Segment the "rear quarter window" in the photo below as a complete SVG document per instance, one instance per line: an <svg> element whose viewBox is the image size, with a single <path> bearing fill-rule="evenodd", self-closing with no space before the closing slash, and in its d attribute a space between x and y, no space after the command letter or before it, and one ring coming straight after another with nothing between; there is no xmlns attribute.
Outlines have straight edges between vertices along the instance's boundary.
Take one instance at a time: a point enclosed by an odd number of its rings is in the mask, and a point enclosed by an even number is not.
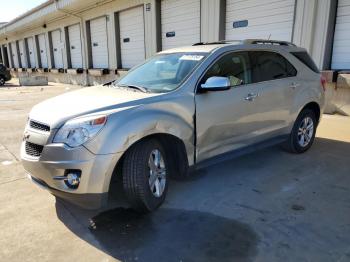
<svg viewBox="0 0 350 262"><path fill-rule="evenodd" d="M294 56L305 65L309 68L316 73L320 73L319 69L318 68L312 59L307 52L292 52L290 53Z"/></svg>

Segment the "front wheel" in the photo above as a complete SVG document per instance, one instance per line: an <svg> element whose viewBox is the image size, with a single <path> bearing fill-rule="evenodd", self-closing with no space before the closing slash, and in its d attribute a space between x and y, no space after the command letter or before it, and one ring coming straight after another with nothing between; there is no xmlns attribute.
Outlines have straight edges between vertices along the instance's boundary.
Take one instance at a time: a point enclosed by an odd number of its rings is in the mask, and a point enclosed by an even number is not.
<svg viewBox="0 0 350 262"><path fill-rule="evenodd" d="M149 139L138 143L131 147L126 153L123 163L123 168L122 172L123 178L123 188L130 203L134 209L143 212L149 212L157 208L164 202L166 195L168 186L167 167L168 166L165 152L161 144L156 139Z"/></svg>
<svg viewBox="0 0 350 262"><path fill-rule="evenodd" d="M299 115L296 120L293 127L292 131L287 141L286 140L285 148L289 151L293 153L302 153L308 150L312 145L314 141L317 126L317 122L315 114L312 110L308 109L304 109Z"/></svg>

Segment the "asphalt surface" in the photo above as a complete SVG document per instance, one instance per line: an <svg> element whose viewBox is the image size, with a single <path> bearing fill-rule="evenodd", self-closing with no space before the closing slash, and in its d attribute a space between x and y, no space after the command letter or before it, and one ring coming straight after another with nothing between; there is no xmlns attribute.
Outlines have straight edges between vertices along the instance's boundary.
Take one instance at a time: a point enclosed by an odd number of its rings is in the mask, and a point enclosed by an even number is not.
<svg viewBox="0 0 350 262"><path fill-rule="evenodd" d="M300 155L286 153L276 146L218 164L197 172L191 179L181 182L171 181L166 202L158 211L148 215L140 215L129 209L123 200L117 201L107 210L98 212L82 210L54 197L28 180L19 160L19 148L28 112L33 105L45 99L80 87L50 83L48 87L18 87L15 79L0 89L0 261L221 261L350 261L350 117L324 115L314 145L307 153Z"/></svg>

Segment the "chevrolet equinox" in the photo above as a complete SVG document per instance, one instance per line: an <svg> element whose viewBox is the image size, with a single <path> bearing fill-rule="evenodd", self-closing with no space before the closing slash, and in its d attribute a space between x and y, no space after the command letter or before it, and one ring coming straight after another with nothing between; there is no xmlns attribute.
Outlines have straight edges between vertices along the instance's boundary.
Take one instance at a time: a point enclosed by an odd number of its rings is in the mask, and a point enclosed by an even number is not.
<svg viewBox="0 0 350 262"><path fill-rule="evenodd" d="M130 205L137 210L145 212L154 210L162 204L166 196L170 177L181 179L186 178L194 167L199 167L239 153L277 143L283 143L285 148L294 153L303 153L311 147L324 105L324 82L316 66L306 51L288 42L253 39L240 41L227 41L212 43L198 43L191 46L162 51L131 70L123 77L104 85L80 89L49 99L34 106L29 115L21 148L21 159L30 179L49 190L52 194L86 208L99 208L106 203L112 182L118 177Z"/></svg>

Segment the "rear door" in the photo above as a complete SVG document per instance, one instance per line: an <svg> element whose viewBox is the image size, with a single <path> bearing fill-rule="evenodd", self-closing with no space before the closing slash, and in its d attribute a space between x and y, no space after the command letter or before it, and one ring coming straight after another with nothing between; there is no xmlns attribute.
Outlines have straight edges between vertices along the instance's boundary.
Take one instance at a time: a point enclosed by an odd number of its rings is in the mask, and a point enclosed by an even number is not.
<svg viewBox="0 0 350 262"><path fill-rule="evenodd" d="M219 58L209 69L200 83L204 83L209 77L218 76L230 77L232 87L228 90L224 91L214 91L202 93L197 93L195 98L196 102L197 149L197 160L199 161L236 149L249 145L255 142L259 134L258 128L261 122L265 120L264 114L258 106L259 98L260 86L252 83L252 72L248 52L231 52Z"/></svg>
<svg viewBox="0 0 350 262"><path fill-rule="evenodd" d="M291 119L291 110L295 95L300 87L300 83L296 77L297 71L289 61L279 53L267 51L251 51L250 54L252 65L252 75L253 81L259 88L259 99L257 99L259 110L264 113L264 121L259 124L260 133L266 138L270 138L283 133L285 128L289 127Z"/></svg>

